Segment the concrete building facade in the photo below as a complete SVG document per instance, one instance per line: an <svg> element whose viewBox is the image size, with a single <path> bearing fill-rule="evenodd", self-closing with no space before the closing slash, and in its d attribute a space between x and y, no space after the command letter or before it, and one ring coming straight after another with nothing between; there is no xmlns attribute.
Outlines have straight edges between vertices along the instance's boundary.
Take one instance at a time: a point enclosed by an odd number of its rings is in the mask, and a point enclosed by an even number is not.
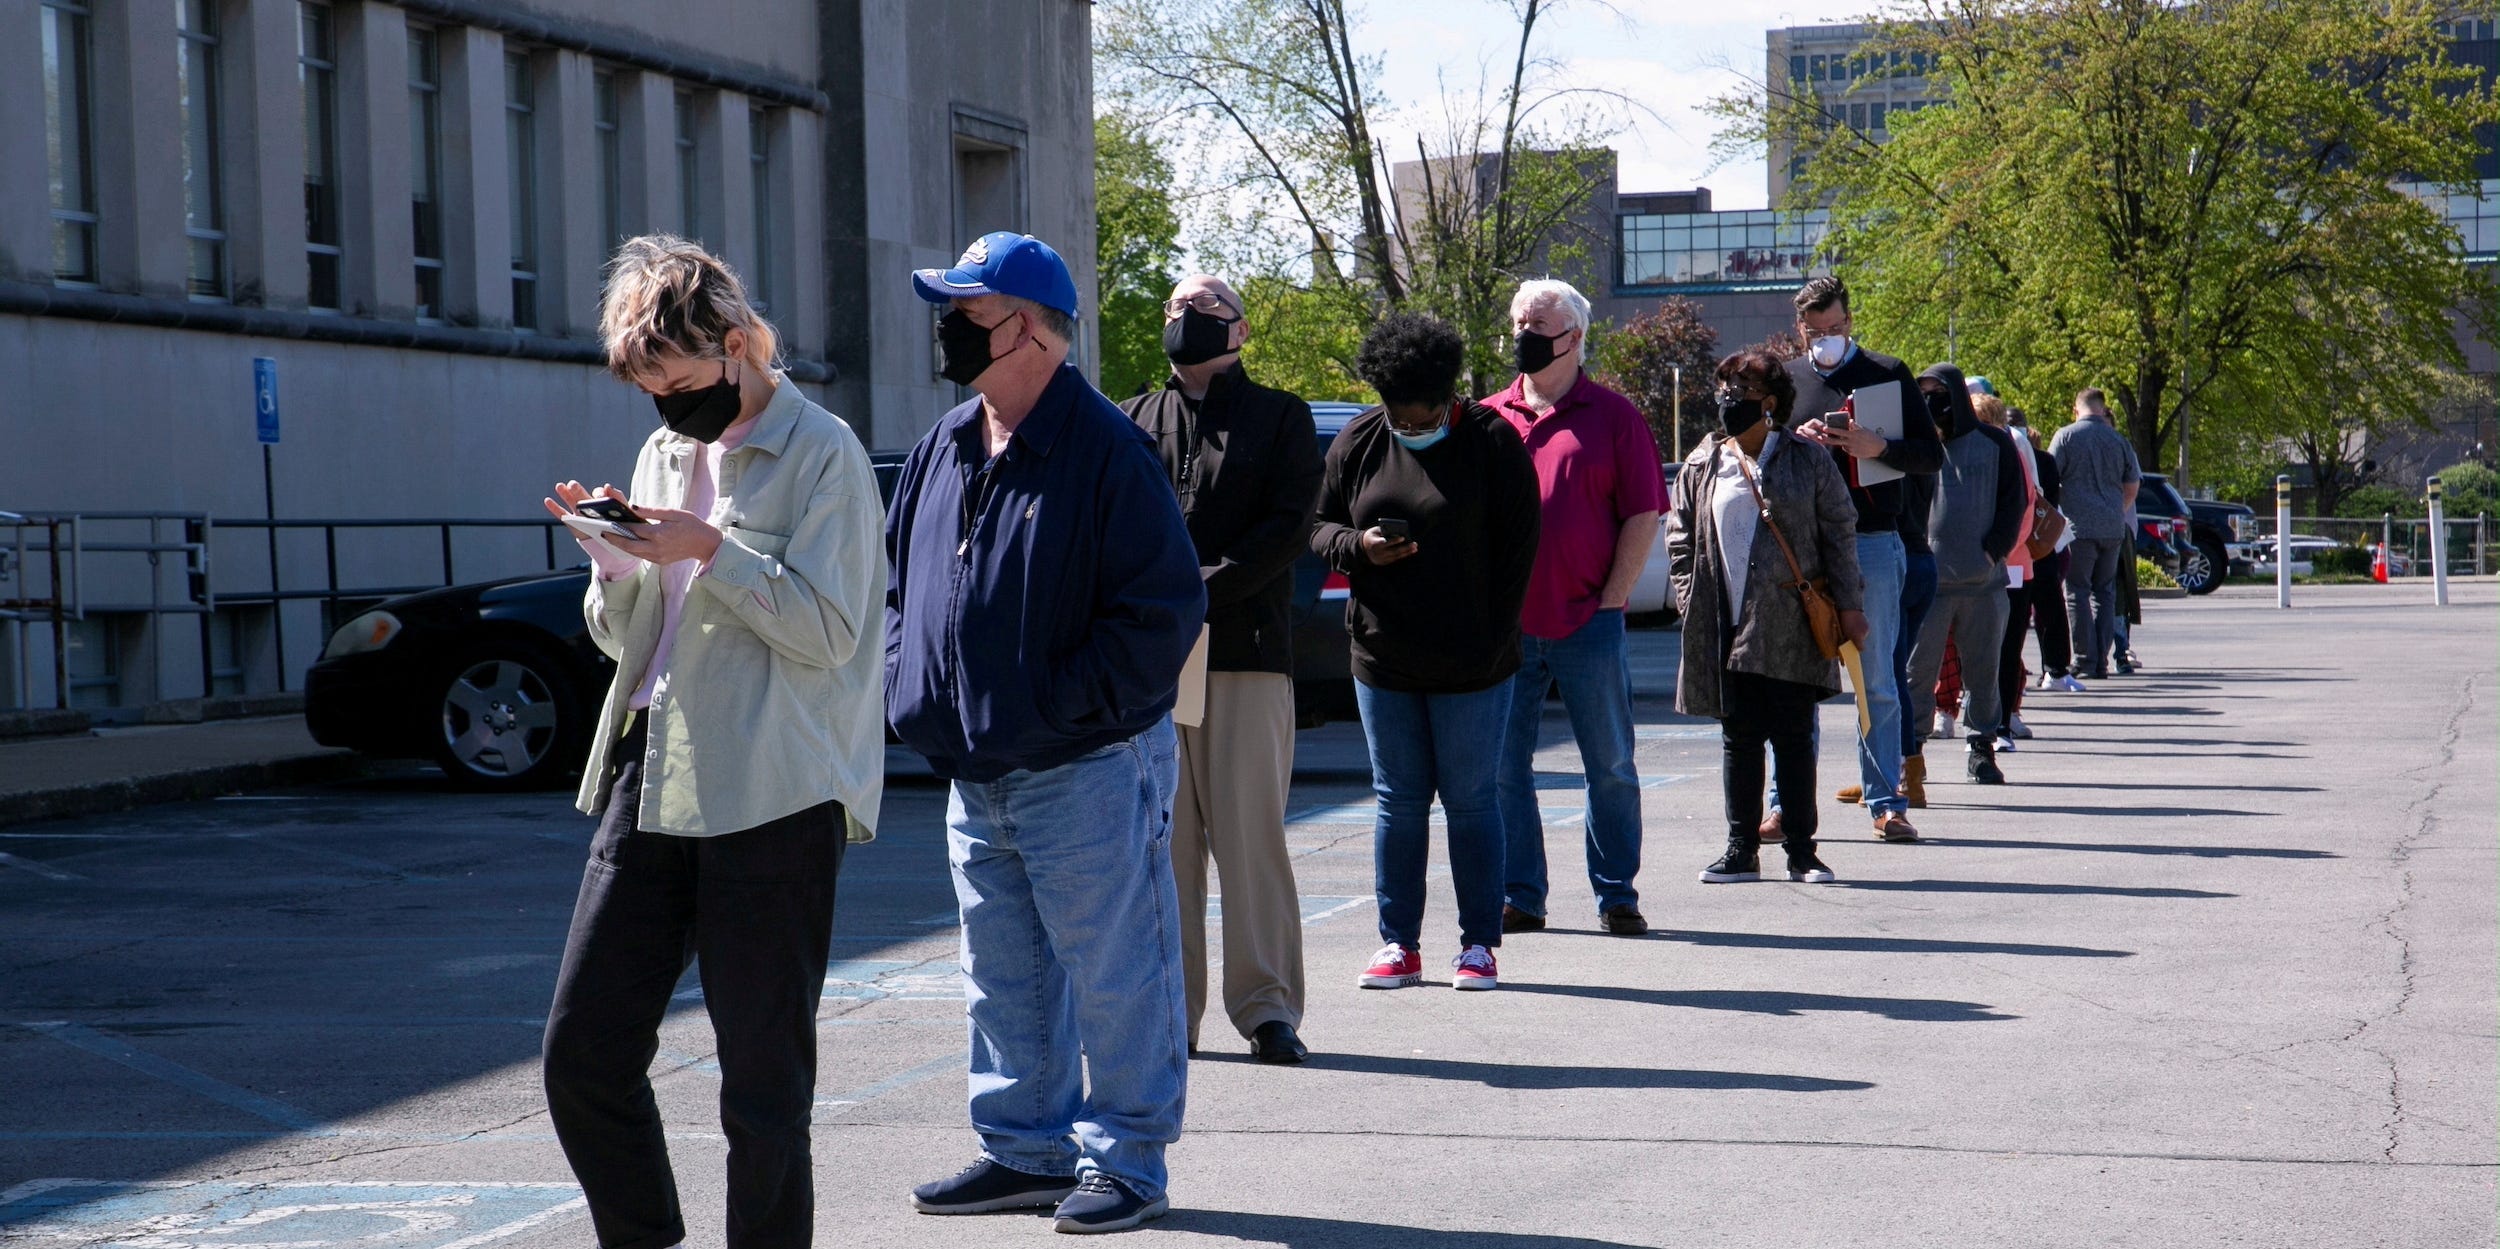
<svg viewBox="0 0 2500 1249"><path fill-rule="evenodd" d="M1068 257L1090 313L1093 271L1091 12L1086 0L828 0L796 5L734 0L696 10L655 0L170 0L0 0L0 361L0 436L0 511L34 514L162 513L257 519L265 507L252 360L275 360L281 436L270 458L276 515L294 518L531 518L553 480L622 481L655 417L644 396L604 375L595 331L603 261L620 236L666 230L703 240L743 274L783 336L790 377L879 447L905 447L965 393L936 377L931 312L907 287L910 268L950 264L968 240L994 228L1035 232ZM149 616L145 603L185 600L181 553L89 551L81 565L87 619L70 623L77 702L101 706L291 684L325 636L320 603L286 604L284 674L268 605L218 612L213 648L193 643L191 621ZM432 531L340 541L342 585L419 584L439 579ZM48 624L0 627L0 707L53 703ZM543 556L536 532L461 532L460 579L514 571ZM216 580L234 594L268 585L261 534L227 530L209 553ZM329 570L319 535L288 534L276 569L288 588L323 585ZM0 558L0 601L49 595L44 559ZM141 522L89 522L90 547L148 544ZM1015 56L965 58L973 46L1019 49Z"/></svg>

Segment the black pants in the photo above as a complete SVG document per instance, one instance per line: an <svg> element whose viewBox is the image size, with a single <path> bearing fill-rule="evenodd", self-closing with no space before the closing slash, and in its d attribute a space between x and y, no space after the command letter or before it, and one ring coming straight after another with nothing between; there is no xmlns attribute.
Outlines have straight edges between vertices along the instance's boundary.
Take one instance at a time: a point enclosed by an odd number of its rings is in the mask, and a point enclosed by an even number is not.
<svg viewBox="0 0 2500 1249"><path fill-rule="evenodd" d="M648 1071L674 987L690 961L699 959L703 996L715 1031L721 1081L720 1118L729 1143L727 1245L732 1249L804 1249L812 1243L813 1181L810 1136L817 1058L815 1015L827 969L836 881L847 834L842 806L831 802L741 832L684 838L638 828L644 732L639 722L616 747L624 763L592 843L545 1034L544 1076L553 1126L585 1194L601 1249L664 1249L685 1239L685 1229Z"/></svg>
<svg viewBox="0 0 2500 1249"><path fill-rule="evenodd" d="M1810 852L1816 830L1814 710L1826 692L1812 686L1744 672L1725 671L1722 678L1722 731L1724 800L1730 840L1751 844L1758 838L1765 800L1765 744L1769 746L1782 795L1795 796L1782 807L1782 831L1791 857Z"/></svg>
<svg viewBox="0 0 2500 1249"><path fill-rule="evenodd" d="M2033 577L2024 588L2032 594L2029 609L2038 638L2044 668L2052 676L2067 675L2073 653L2064 589L2068 554L2057 552L2035 564Z"/></svg>

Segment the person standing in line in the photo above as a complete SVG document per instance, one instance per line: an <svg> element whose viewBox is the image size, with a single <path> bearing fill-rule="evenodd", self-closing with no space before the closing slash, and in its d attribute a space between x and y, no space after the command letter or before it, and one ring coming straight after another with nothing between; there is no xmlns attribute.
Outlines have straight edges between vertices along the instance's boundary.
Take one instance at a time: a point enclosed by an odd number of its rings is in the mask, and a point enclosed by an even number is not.
<svg viewBox="0 0 2500 1249"><path fill-rule="evenodd" d="M1963 375L1952 365L1934 365L1921 374L1919 387L1932 419L1943 434L1947 461L1938 481L1928 531L1938 564L1939 592L1912 655L1913 719L1924 724L1934 713L1934 688L1949 643L1959 655L1963 688L1962 732L1967 743L1966 773L1980 784L2002 784L2005 779L1995 757L1995 740L2003 722L1995 669L2006 625L2006 558L2016 545L2030 502L2021 462L2009 436L1977 419Z"/></svg>
<svg viewBox="0 0 2500 1249"><path fill-rule="evenodd" d="M2107 679L2117 632L2118 592L2122 564L2133 561L2132 514L2142 474L2131 442L2113 425L2102 390L2087 387L2076 395L2073 420L2052 438L2049 449L2059 466L2064 509L2074 534L2065 586L2071 640L2075 650L2070 675L2088 679Z"/></svg>
<svg viewBox="0 0 2500 1249"><path fill-rule="evenodd" d="M2044 669L2037 687L2042 691L2080 692L2085 688L2070 675L2072 650L2063 589L2068 566L2067 551L2062 547L2036 563L2037 576L2030 582L2031 597L2025 609L2032 620ZM2031 446L2042 495L2051 508L2063 512L2063 484L2056 459L2036 430L2029 426L2022 408L2009 408L2010 433Z"/></svg>
<svg viewBox="0 0 2500 1249"><path fill-rule="evenodd" d="M983 1153L959 1175L914 1189L914 1208L942 1216L1055 1206L1057 1231L1087 1233L1131 1228L1168 1210L1166 1148L1181 1132L1187 1075L1180 923L1169 845L1178 751L1170 719L1182 671L1201 631L1207 597L1189 534L1151 440L1067 361L1078 308L1076 288L1059 254L1034 237L999 231L976 240L953 268L912 273L920 297L952 308L937 323L943 377L977 392L924 435L904 464L885 530L893 572L886 613L887 707L895 733L949 783L949 860L960 908L969 1033L969 1115Z"/></svg>
<svg viewBox="0 0 2500 1249"><path fill-rule="evenodd" d="M1511 303L1517 376L1507 388L1483 401L1517 432L1536 467L1541 499L1540 541L1521 617L1521 664L1513 682L1498 783L1506 843L1504 932L1517 933L1545 928L1548 874L1533 766L1548 690L1558 686L1584 766L1586 867L1601 922L1608 933L1633 937L1648 932L1634 884L1642 851L1641 787L1636 765L1625 607L1657 540L1666 489L1653 432L1628 399L1589 376L1583 367L1590 314L1589 300L1568 283L1547 279L1522 283Z"/></svg>
<svg viewBox="0 0 2500 1249"><path fill-rule="evenodd" d="M1350 583L1346 615L1358 706L1369 750L1378 810L1373 839L1381 947L1357 980L1363 988L1392 989L1420 985L1431 806L1437 793L1444 807L1460 934L1452 987L1478 991L1497 987L1505 843L1494 781L1514 675L1520 664L1520 615L1537 549L1541 513L1534 467L1513 428L1489 408L1456 397L1465 348L1455 330L1429 315L1393 312L1366 334L1356 369L1383 401L1347 423L1328 448L1312 549Z"/></svg>
<svg viewBox="0 0 2500 1249"><path fill-rule="evenodd" d="M1985 425L2006 432L2024 474L2025 498L2022 523L2006 561L2008 614L1997 660L1998 695L2003 721L1995 746L2001 752L2017 750L2019 742L2034 736L2018 715L2027 678L2022 662L2025 640L2030 630L2030 599L2037 574L2030 548L2034 512L2042 495L2039 472L2028 440L2009 426L2007 404L1981 379L1972 379L1974 412Z"/></svg>
<svg viewBox="0 0 2500 1249"><path fill-rule="evenodd" d="M1789 372L1767 353L1744 351L1717 365L1719 425L1678 468L1666 534L1672 580L1685 631L1677 687L1677 712L1721 721L1727 845L1720 858L1699 873L1703 883L1758 882L1767 743L1782 787L1791 794L1813 795L1816 764L1813 727L1818 702L1841 689L1838 663L1822 655L1796 582L1824 581L1849 639L1864 645L1869 623L1862 607L1863 579L1856 567L1858 515L1841 472L1831 459L1785 430L1795 399ZM1789 880L1827 884L1836 878L1816 853L1817 813L1813 801L1799 801L1782 822Z"/></svg>
<svg viewBox="0 0 2500 1249"><path fill-rule="evenodd" d="M1202 723L1178 726L1179 778L1173 809L1172 855L1179 896L1190 1049L1195 1052L1207 998L1207 862L1212 857L1222 885L1224 1006L1229 1020L1263 1062L1299 1063L1308 1053L1298 1035L1306 998L1300 906L1283 824L1294 750L1295 709L1290 601L1293 561L1308 547L1321 469L1313 417L1303 399L1250 381L1239 359L1250 332L1240 295L1220 278L1204 274L1182 278L1165 303L1164 348L1174 367L1164 388L1123 401L1121 408L1154 440L1189 527L1208 594L1209 660Z"/></svg>
<svg viewBox="0 0 2500 1249"><path fill-rule="evenodd" d="M1870 351L1855 341L1846 285L1830 275L1809 280L1794 296L1798 334L1808 345L1808 354L1785 365L1796 395L1794 437L1827 448L1857 510L1857 562L1866 582L1864 601L1869 628L1863 649L1874 661L1860 665L1866 684L1867 725L1859 737L1859 777L1863 801L1877 837L1889 841L1916 840L1903 797L1902 716L1906 701L1882 657L1892 653L1901 630L1907 560L1899 520L1907 478L1937 473L1944 459L1935 428L1913 416L1919 399L1910 371L1900 360ZM1896 387L1903 414L1901 437L1891 439L1858 423L1842 429L1826 424L1822 415L1838 411L1853 392L1878 387ZM1862 485L1859 464L1871 460L1906 476Z"/></svg>
<svg viewBox="0 0 2500 1249"><path fill-rule="evenodd" d="M583 769L579 809L598 818L544 1031L544 1083L554 1132L582 1188L599 1246L647 1249L683 1243L686 1229L648 1071L673 992L690 961L699 961L703 1003L716 1033L721 1124L728 1141L726 1244L732 1249L804 1249L812 1243L815 1190L810 1132L818 1058L817 1008L827 970L837 879L846 844L873 838L884 781L882 663L875 614L887 590L879 490L860 439L776 369L777 338L729 267L696 244L666 235L627 240L609 264L599 327L610 373L651 395L662 426L643 443L628 493L604 486L598 494L639 516L625 537L582 539L596 567L583 606L591 641L618 664ZM568 480L544 504L558 518L576 515L593 493Z"/></svg>

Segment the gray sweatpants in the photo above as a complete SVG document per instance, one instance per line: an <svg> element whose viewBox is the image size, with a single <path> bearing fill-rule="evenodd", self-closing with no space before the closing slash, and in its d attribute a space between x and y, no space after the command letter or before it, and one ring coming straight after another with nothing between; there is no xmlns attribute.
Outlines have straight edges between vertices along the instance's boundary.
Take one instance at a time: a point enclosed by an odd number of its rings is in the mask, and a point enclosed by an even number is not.
<svg viewBox="0 0 2500 1249"><path fill-rule="evenodd" d="M1974 590L1959 588L1940 592L1931 607L1912 650L1909 701L1912 727L1923 731L1931 727L1936 706L1934 689L1949 641L1953 642L1959 658L1963 690L1963 731L1970 742L1991 744L2004 720L1997 678L2000 654L2009 614L2008 598L2000 584L1991 583Z"/></svg>
<svg viewBox="0 0 2500 1249"><path fill-rule="evenodd" d="M2079 676L2106 675L2118 632L2118 588L2122 551L2132 554L2132 544L2126 539L2077 539L2070 546L2065 588L2074 673Z"/></svg>

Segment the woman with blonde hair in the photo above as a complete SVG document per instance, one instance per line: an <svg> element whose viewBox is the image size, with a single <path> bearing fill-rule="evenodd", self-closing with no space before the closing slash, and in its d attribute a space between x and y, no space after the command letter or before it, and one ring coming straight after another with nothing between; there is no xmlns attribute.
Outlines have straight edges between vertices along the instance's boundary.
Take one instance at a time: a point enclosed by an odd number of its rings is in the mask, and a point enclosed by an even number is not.
<svg viewBox="0 0 2500 1249"><path fill-rule="evenodd" d="M677 981L699 954L703 1002L715 1029L728 1157L726 1244L734 1249L802 1249L812 1241L814 1187L809 1133L816 1071L816 1009L826 972L837 875L846 843L871 838L883 786L882 626L886 579L880 495L860 439L776 370L777 338L728 266L691 241L658 234L626 241L610 263L600 325L610 373L651 396L660 424L642 445L629 492L562 482L544 505L558 517L628 508L613 534L582 539L597 568L584 603L591 638L618 664L582 778L579 808L598 818L544 1036L544 1075L553 1127L586 1196L598 1242L612 1249L662 1249L686 1238L648 1069Z"/></svg>

